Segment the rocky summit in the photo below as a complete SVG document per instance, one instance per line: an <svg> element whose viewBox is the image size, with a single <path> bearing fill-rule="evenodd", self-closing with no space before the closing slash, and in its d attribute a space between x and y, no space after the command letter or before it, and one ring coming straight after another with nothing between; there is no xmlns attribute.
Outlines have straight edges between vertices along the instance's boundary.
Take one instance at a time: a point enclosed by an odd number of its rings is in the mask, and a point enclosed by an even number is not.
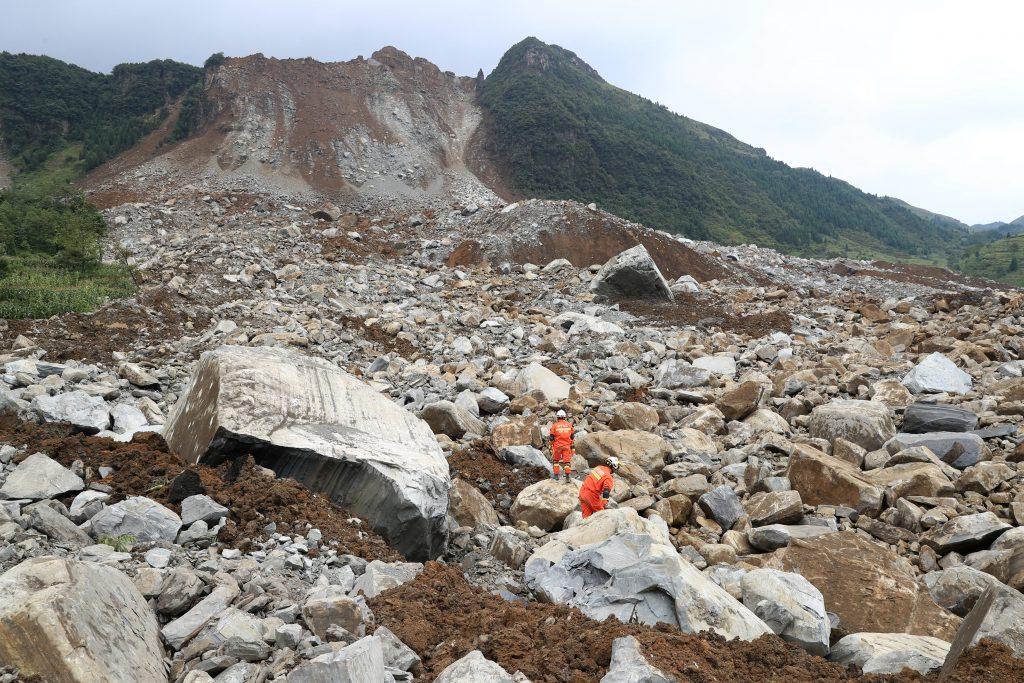
<svg viewBox="0 0 1024 683"><path fill-rule="evenodd" d="M809 260L750 245L729 246L672 236L576 201L502 200L467 169L476 114L468 105L474 84L388 49L366 60L304 68L300 60L231 59L208 86L241 94L210 115L230 123L138 163L139 149L98 169L84 184L109 225L108 256L132 265L137 291L90 312L3 321L0 444L0 681L308 683L323 681L763 681L936 680L944 664L952 681L1024 679L1024 292L936 268L845 259ZM611 455L620 459L609 508L582 520L579 485ZM545 436L559 409L575 424L575 447L569 480L553 480ZM299 154L297 141L323 112L337 114L314 133L330 154ZM304 94L289 109L278 79Z"/></svg>

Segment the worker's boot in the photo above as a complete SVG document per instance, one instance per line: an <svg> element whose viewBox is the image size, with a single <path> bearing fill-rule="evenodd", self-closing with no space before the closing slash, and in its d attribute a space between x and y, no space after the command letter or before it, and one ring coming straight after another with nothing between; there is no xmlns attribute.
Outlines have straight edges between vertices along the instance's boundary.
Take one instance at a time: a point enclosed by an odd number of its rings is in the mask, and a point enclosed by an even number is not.
<svg viewBox="0 0 1024 683"><path fill-rule="evenodd" d="M558 481L560 475L560 471L557 467L552 469L552 480L557 481Z"/></svg>
<svg viewBox="0 0 1024 683"><path fill-rule="evenodd" d="M571 482L571 473L569 470L565 470L563 474L564 474L564 480L567 484Z"/></svg>

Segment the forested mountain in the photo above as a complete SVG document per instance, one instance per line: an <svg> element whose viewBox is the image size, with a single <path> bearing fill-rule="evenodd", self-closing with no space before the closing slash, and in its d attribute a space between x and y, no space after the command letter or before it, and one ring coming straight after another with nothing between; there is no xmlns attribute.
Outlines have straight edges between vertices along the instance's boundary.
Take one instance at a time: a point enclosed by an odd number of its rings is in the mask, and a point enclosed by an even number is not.
<svg viewBox="0 0 1024 683"><path fill-rule="evenodd" d="M191 86L202 79L202 68L167 60L155 60L147 63L117 65L109 75L96 73L49 57L2 52L0 56L0 136L7 159L20 171L31 171L40 168L53 153L71 144L80 144L79 157L84 171L92 168L131 146L160 123L167 114L167 107Z"/></svg>
<svg viewBox="0 0 1024 683"><path fill-rule="evenodd" d="M479 97L486 113L488 150L510 187L521 195L594 201L613 212L657 228L725 243L752 242L803 254L841 254L873 256L940 258L963 237L963 229L923 218L901 202L864 193L845 182L808 169L793 168L715 128L671 112L667 108L606 83L600 75L570 51L529 38L512 47L480 87Z"/></svg>

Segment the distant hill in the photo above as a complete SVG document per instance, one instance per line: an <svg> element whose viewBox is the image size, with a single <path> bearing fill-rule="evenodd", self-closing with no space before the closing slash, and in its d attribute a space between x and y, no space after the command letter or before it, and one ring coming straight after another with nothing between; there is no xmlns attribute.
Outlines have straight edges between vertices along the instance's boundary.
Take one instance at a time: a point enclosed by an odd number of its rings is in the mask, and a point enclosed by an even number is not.
<svg viewBox="0 0 1024 683"><path fill-rule="evenodd" d="M966 247L956 264L957 269L967 274L1024 286L1024 234L1018 234Z"/></svg>
<svg viewBox="0 0 1024 683"><path fill-rule="evenodd" d="M598 73L570 51L529 38L512 47L480 87L480 100L486 111L488 149L509 187L521 195L594 201L609 210L656 228L726 243L751 242L799 253L931 258L940 255L966 233L956 222L931 220L901 202L865 193L845 182L808 169L790 167L721 130L674 113L657 104L607 83Z"/></svg>
<svg viewBox="0 0 1024 683"><path fill-rule="evenodd" d="M97 73L48 57L2 52L0 56L0 137L7 159L16 171L34 171L42 167L52 154L71 145L77 146L81 170L88 170L130 147L159 124L167 116L167 107L203 77L201 68L169 60L157 60L142 64L120 64L109 75Z"/></svg>
<svg viewBox="0 0 1024 683"><path fill-rule="evenodd" d="M1022 216L1010 222L1003 222L999 221L986 224L977 224L970 226L971 233L990 233L1004 236L1016 234L1024 232L1024 216Z"/></svg>

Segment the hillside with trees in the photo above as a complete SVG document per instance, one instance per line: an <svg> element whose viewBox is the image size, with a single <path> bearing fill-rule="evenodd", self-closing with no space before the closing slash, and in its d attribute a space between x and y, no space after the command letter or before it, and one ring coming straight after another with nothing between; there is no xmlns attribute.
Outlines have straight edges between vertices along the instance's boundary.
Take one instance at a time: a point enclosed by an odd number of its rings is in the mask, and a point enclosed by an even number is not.
<svg viewBox="0 0 1024 683"><path fill-rule="evenodd" d="M529 38L512 47L480 86L479 97L486 113L488 149L512 189L520 195L595 201L606 209L654 227L693 237L727 243L752 242L798 254L913 259L943 262L966 233L959 227L923 218L898 201L865 193L845 182L805 168L793 168L715 128L674 113L660 105L606 83L599 74L570 51Z"/></svg>

